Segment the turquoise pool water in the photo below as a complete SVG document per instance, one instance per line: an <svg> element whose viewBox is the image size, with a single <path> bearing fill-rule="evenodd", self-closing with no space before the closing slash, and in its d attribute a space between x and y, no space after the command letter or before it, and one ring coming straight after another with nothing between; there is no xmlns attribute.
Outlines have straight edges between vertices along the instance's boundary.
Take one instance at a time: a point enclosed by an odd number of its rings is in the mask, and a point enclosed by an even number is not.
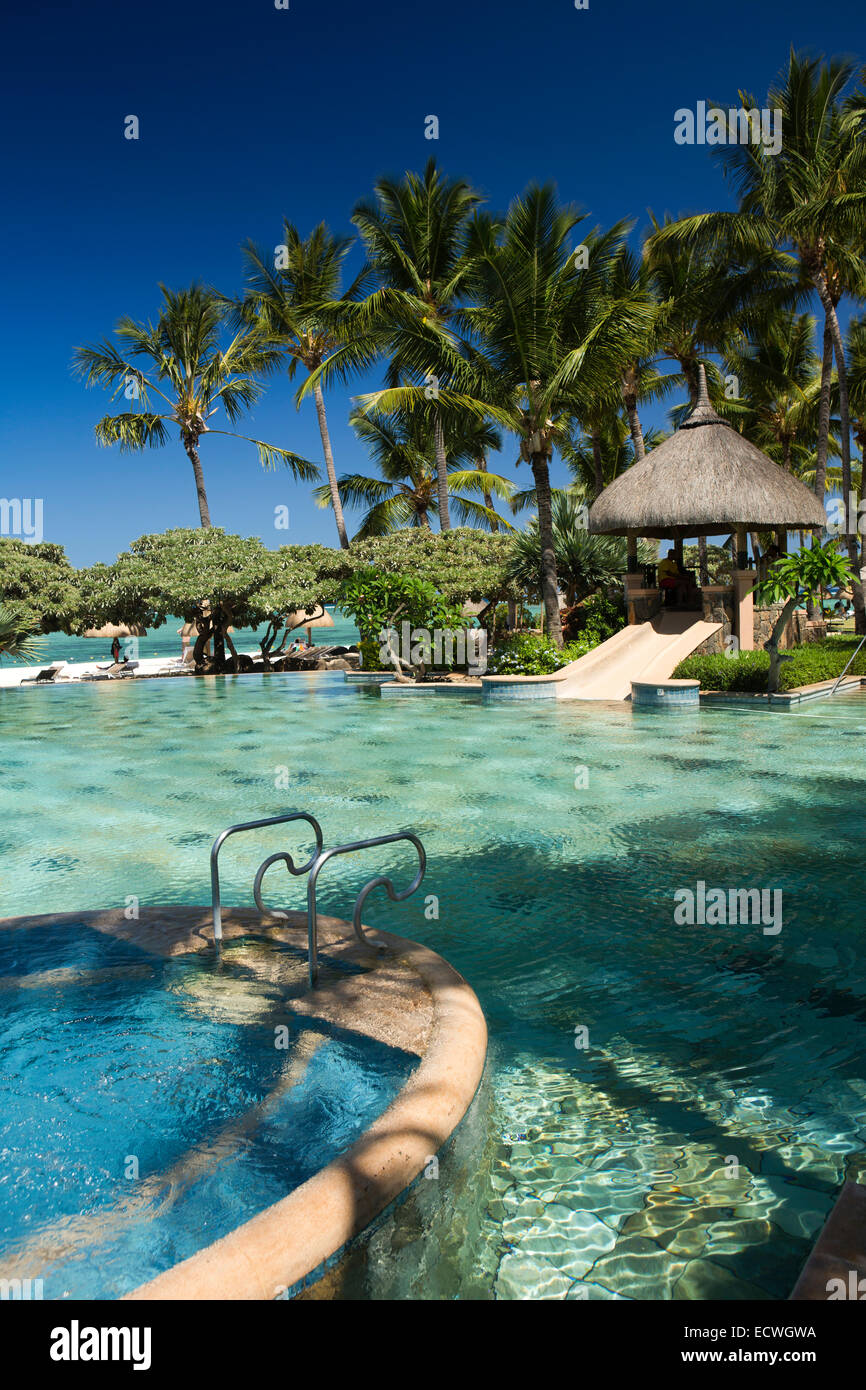
<svg viewBox="0 0 866 1390"><path fill-rule="evenodd" d="M163 959L81 924L0 932L0 1275L42 1279L45 1299L118 1297L217 1239L303 1182L350 1145L397 1094L418 1058L317 1022L300 1029L284 1005L284 982L304 972L299 949L259 935L228 941L218 965L210 955L189 954ZM288 1026L287 1046L275 1048L276 1027Z"/></svg>
<svg viewBox="0 0 866 1390"><path fill-rule="evenodd" d="M480 996L491 1030L488 1137L460 1194L442 1191L442 1217L379 1263L376 1293L418 1297L785 1298L845 1176L866 1176L866 957L862 909L866 700L858 695L789 714L726 709L670 719L620 706L568 704L494 707L461 700L388 701L347 687L334 675L251 677L1 692L0 914L123 906L128 894L147 902L207 902L209 842L227 824L292 808L311 809L331 843L412 826L422 835L430 862L424 890L402 906L370 898L367 919L429 943L463 971ZM782 890L783 927L776 936L755 925L677 925L674 894L697 885ZM414 863L398 849L321 876L321 908L347 916L359 885L375 870L408 883ZM221 857L224 902L248 903L257 862L286 841L273 832L254 846L237 837ZM425 916L424 893L438 896L438 919Z"/></svg>

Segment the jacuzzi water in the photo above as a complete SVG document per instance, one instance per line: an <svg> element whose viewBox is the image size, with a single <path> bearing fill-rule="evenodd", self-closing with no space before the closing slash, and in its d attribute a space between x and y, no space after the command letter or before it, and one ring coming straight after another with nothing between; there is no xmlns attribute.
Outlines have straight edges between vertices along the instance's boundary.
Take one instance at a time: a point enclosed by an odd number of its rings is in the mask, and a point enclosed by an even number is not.
<svg viewBox="0 0 866 1390"><path fill-rule="evenodd" d="M227 940L218 964L210 953L160 958L86 925L0 931L0 1229L2 1236L1 1264L25 1279L41 1279L43 1297L106 1298L120 1295L190 1255L290 1192L351 1144L396 1095L418 1058L356 1035L341 1036L318 1021L301 1029L284 1008L284 981L304 970L298 949L261 936ZM276 1047L276 1028L289 1028Z"/></svg>
<svg viewBox="0 0 866 1390"><path fill-rule="evenodd" d="M0 912L5 915L144 903L208 901L207 854L213 835L230 823L300 807L319 817L329 844L412 826L425 841L430 869L422 892L400 906L371 897L365 918L441 950L477 990L491 1029L489 1110L470 1181L440 1193L441 1210L424 1229L374 1244L369 1290L392 1297L786 1298L844 1179L866 1176L866 959L863 905L866 698L854 695L789 714L727 708L674 717L581 703L488 706L461 699L388 701L347 687L337 675L249 677L2 692L3 750ZM782 890L783 930L767 935L760 924L679 925L674 918L676 892L710 886ZM30 1161L53 1173L59 1194L27 1204L33 1230L86 1210L99 1147L80 1164L59 1163L50 1135L34 1127ZM375 871L408 883L415 864L399 845L322 875L321 908L346 917L360 884ZM223 901L245 905L259 860L280 846L303 848L303 834L271 832L250 844L238 836L223 852ZM238 1068L226 1093L207 1092L215 1123L232 1118L267 1083L237 1039ZM76 1103L94 1140L108 1108L95 1063ZM62 1045L27 1034L24 1075ZM190 1148L180 1099L165 1125L179 1124L177 1154ZM148 998L154 986L129 978L126 998ZM260 1182L253 1164L234 1190ZM24 1029L31 1000L15 1003Z"/></svg>

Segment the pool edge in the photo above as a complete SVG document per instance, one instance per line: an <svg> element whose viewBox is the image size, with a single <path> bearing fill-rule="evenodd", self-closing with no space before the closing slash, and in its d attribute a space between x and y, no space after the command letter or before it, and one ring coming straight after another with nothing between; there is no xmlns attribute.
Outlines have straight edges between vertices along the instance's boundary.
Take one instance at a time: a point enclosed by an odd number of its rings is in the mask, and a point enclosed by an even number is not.
<svg viewBox="0 0 866 1390"><path fill-rule="evenodd" d="M124 1300L273 1300L310 1283L309 1276L326 1268L352 1240L404 1193L451 1136L470 1107L482 1078L487 1052L487 1028L478 999L466 981L443 957L410 939L379 931L369 933L371 939L396 951L429 991L435 1011L429 1039L420 1064L395 1099L349 1149L295 1190L204 1249L123 1296Z"/></svg>

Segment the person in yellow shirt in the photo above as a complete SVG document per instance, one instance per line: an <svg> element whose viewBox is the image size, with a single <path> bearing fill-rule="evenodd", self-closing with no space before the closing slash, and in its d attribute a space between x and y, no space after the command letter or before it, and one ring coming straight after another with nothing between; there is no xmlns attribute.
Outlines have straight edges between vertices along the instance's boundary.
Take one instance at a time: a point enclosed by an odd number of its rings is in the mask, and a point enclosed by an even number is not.
<svg viewBox="0 0 866 1390"><path fill-rule="evenodd" d="M665 558L660 561L657 571L660 588L665 591L675 591L674 601L680 604L685 603L688 597L689 587L687 579L682 573L675 557L674 551L672 548Z"/></svg>

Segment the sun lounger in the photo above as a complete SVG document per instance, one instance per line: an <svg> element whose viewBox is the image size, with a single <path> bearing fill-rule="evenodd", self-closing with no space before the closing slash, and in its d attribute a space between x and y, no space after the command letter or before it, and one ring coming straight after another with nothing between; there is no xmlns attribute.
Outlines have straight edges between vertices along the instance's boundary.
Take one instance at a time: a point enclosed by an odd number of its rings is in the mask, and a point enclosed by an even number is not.
<svg viewBox="0 0 866 1390"><path fill-rule="evenodd" d="M96 672L90 673L84 672L79 679L83 681L96 681L122 678L133 675L140 663L136 662L113 663L110 667L98 668Z"/></svg>
<svg viewBox="0 0 866 1390"><path fill-rule="evenodd" d="M42 669L34 676L23 677L19 685L32 684L53 684L61 674L67 663L64 661L54 663L50 666Z"/></svg>

